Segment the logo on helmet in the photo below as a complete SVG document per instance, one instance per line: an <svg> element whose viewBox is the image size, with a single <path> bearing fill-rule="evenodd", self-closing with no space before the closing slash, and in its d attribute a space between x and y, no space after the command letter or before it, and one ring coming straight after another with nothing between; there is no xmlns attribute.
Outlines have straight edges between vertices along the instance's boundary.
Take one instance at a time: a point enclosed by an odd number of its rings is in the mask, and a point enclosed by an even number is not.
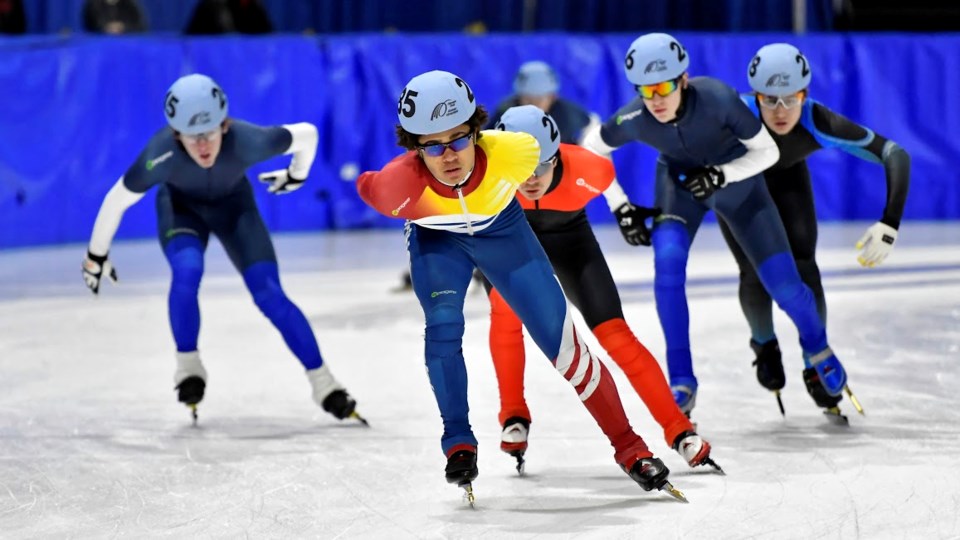
<svg viewBox="0 0 960 540"><path fill-rule="evenodd" d="M458 111L455 100L449 99L441 102L434 107L430 119L432 121L447 116L453 115L458 113Z"/></svg>
<svg viewBox="0 0 960 540"><path fill-rule="evenodd" d="M187 125L190 127L198 125L202 125L209 124L211 121L210 113L206 111L203 111L192 115Z"/></svg>
<svg viewBox="0 0 960 540"><path fill-rule="evenodd" d="M655 73L655 72L666 71L667 69L666 61L662 59L658 59L650 62L647 64L644 70L644 74Z"/></svg>
<svg viewBox="0 0 960 540"><path fill-rule="evenodd" d="M768 78L765 85L767 88L774 87L786 87L790 85L790 75L786 73L777 73Z"/></svg>

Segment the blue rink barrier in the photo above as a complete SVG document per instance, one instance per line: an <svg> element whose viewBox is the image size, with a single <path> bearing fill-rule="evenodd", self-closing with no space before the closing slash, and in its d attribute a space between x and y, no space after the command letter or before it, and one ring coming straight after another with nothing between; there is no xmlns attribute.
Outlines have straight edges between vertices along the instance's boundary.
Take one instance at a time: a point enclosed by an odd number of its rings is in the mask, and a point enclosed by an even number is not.
<svg viewBox="0 0 960 540"><path fill-rule="evenodd" d="M512 77L521 62L539 58L556 66L561 82L561 94L606 117L633 96L622 71L622 56L635 35L360 35L328 37L295 36L182 38L177 36L123 37L37 37L0 39L0 229L0 248L87 240L102 197L133 161L151 135L164 126L162 103L165 91L179 75L203 71L218 80L230 98L230 114L262 125L310 121L320 129L319 151L307 186L293 195L277 197L257 188L258 201L269 227L275 231L341 229L400 226L398 221L377 215L357 198L353 182L358 171L379 168L401 151L395 144L396 100L407 79L434 68L453 71L470 83L479 101L491 109L511 90ZM676 33L691 53L690 74L716 76L746 92L745 66L759 47L774 40L795 43L809 57L814 73L811 95L838 111L903 145L912 155L913 172L905 219L960 219L960 173L955 163L960 153L960 102L954 94L960 83L960 35L733 35ZM882 167L831 150L817 153L810 160L819 217L824 220L879 219L884 205L885 185ZM655 152L633 143L614 154L620 180L633 202L651 203ZM152 193L126 213L117 238L140 238L156 235ZM596 223L611 221L604 203L597 200L587 210ZM253 167L249 175L286 165L288 156Z"/></svg>

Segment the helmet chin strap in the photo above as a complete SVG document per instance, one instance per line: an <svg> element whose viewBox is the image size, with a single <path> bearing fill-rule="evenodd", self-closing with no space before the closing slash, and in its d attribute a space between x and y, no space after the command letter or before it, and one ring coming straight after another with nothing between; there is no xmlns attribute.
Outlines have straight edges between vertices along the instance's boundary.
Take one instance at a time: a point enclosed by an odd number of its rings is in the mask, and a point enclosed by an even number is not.
<svg viewBox="0 0 960 540"><path fill-rule="evenodd" d="M462 181L456 184L451 184L439 178L431 171L431 173L437 181L445 185L450 187L455 190L459 190L465 185L467 184L472 175L473 169L471 169L467 174Z"/></svg>

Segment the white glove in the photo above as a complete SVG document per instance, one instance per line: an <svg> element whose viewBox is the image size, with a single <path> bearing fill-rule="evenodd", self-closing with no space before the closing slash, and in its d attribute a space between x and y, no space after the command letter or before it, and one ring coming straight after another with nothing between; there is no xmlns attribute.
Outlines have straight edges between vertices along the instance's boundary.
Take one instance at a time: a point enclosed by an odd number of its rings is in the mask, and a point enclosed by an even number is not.
<svg viewBox="0 0 960 540"><path fill-rule="evenodd" d="M94 255L88 251L82 263L82 274L87 286L96 295L98 293L101 280L104 274L113 282L117 283L117 274L115 269L113 268L106 255L100 256Z"/></svg>
<svg viewBox="0 0 960 540"><path fill-rule="evenodd" d="M862 250L857 259L860 264L865 267L875 267L884 261L892 250L898 234L897 230L890 226L881 222L877 222L869 228L856 244L856 249Z"/></svg>
<svg viewBox="0 0 960 540"><path fill-rule="evenodd" d="M289 193L298 189L303 185L305 179L297 179L290 176L288 169L279 170L262 173L258 176L259 181L264 183L271 184L268 188L268 192L276 194L284 194Z"/></svg>

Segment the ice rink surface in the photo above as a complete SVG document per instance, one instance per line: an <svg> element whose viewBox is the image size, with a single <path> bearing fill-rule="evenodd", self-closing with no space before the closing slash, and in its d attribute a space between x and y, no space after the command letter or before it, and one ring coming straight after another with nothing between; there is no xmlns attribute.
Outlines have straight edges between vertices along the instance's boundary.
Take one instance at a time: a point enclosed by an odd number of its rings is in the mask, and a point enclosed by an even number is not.
<svg viewBox="0 0 960 540"><path fill-rule="evenodd" d="M614 375L632 423L671 469L671 480L691 501L685 506L658 492L645 493L615 465L610 447L570 387L528 342L527 396L534 416L526 477L517 477L512 458L499 452L498 395L486 341L488 306L481 290L469 295L464 349L470 376L471 419L480 443L476 510L464 504L459 488L445 484L439 441L441 423L423 365L423 318L413 294L392 293L406 260L400 231L281 235L276 238L285 290L309 317L329 365L354 396L372 427L337 421L314 405L301 367L251 300L217 243L211 246L201 298L203 320L200 348L210 378L196 429L173 392L174 350L165 312L168 270L155 241L117 242L110 253L122 281L93 299L79 276L84 245L0 251L0 538L732 538L928 538L960 538L960 223L904 223L895 252L880 269L857 267L852 246L869 223L822 226L819 258L827 294L830 338L867 413L844 428L830 425L804 392L796 333L781 311L775 315L789 381L783 394L788 416L781 417L771 394L755 382L747 327L738 305L735 267L714 225L705 225L691 253L688 281L693 349L700 389L694 418L728 476L690 468L671 449L618 368L590 341ZM597 230L622 293L627 322L657 357L663 358L664 346L652 299L652 251L625 245L615 228Z"/></svg>

